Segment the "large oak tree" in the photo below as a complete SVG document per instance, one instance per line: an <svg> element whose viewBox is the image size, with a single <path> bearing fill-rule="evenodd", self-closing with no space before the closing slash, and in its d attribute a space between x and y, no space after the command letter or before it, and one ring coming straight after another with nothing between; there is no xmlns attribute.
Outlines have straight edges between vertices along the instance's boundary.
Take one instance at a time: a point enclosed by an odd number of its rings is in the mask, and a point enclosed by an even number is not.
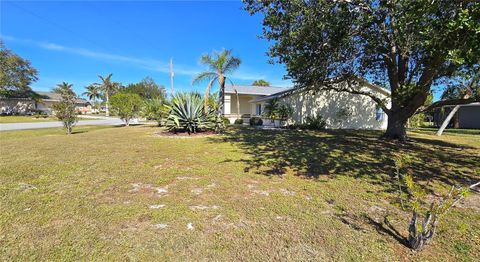
<svg viewBox="0 0 480 262"><path fill-rule="evenodd" d="M303 1L291 0L245 0L246 10L253 14L263 14L263 36L273 42L269 52L272 61L286 64L288 75L299 88L331 89L369 96L382 107L388 116L388 126L384 137L404 140L406 137L406 122L412 115L426 109L425 103L429 95L436 89L445 88L444 82L460 70L469 70L478 66L480 57L480 2L472 0L332 0ZM391 93L391 106L373 93L358 88L359 79L366 80L389 89ZM429 105L428 109L448 105L463 104L479 101L479 95L466 98L443 100ZM348 83L350 85L334 85L338 82Z"/></svg>
<svg viewBox="0 0 480 262"><path fill-rule="evenodd" d="M38 73L36 69L32 67L30 62L24 59L5 47L2 41L0 39L0 95L3 96L27 96L26 97L35 95L30 86L32 82L35 82L38 78Z"/></svg>

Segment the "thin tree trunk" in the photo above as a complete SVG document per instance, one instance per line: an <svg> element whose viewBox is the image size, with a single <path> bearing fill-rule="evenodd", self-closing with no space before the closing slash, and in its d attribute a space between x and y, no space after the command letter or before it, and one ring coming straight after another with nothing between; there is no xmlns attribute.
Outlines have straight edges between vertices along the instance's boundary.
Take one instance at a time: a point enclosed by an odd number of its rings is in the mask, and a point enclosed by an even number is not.
<svg viewBox="0 0 480 262"><path fill-rule="evenodd" d="M109 96L107 91L106 93L106 97L105 95L106 99L106 115L108 118L109 114Z"/></svg>
<svg viewBox="0 0 480 262"><path fill-rule="evenodd" d="M459 110L460 106L458 105L454 107L449 114L445 119L440 128L437 132L436 134L437 136L441 136L444 130L448 125L451 120L457 111Z"/></svg>

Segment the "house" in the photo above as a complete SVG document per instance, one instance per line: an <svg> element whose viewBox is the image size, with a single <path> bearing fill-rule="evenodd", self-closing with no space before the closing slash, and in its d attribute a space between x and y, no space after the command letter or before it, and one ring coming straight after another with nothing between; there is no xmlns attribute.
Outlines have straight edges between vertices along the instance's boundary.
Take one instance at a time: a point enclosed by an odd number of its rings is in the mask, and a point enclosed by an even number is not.
<svg viewBox="0 0 480 262"><path fill-rule="evenodd" d="M326 122L326 128L339 129L386 129L387 125L387 116L377 105L372 99L366 96L344 92L338 92L331 90L319 91L272 87L250 86L226 86L225 93L225 105L224 116L228 118L232 123L238 118L242 118L247 123L250 117L261 117L263 121L264 125L271 125L272 121L263 116L264 109L269 100L276 99L281 103L291 106L293 110L293 114L290 121L295 124L304 123L307 117L313 117L320 115ZM389 91L375 85L365 83L360 89L374 94L379 97L387 100L390 95ZM237 113L237 107L241 109ZM237 95L239 103L237 106Z"/></svg>
<svg viewBox="0 0 480 262"><path fill-rule="evenodd" d="M476 129L480 129L480 102L475 102L477 103L472 103L464 105L460 105L460 107L453 117L448 126L449 127L455 128ZM435 126L440 127L446 118L453 108L455 106L444 106L446 107L436 109L433 114L433 118Z"/></svg>
<svg viewBox="0 0 480 262"><path fill-rule="evenodd" d="M40 101L36 102L36 110L41 111L48 114L52 114L53 112L53 105L56 103L60 102L61 98L61 95L57 93L51 92L39 92L41 91L35 93L39 94L42 98ZM76 111L80 114L84 114L91 113L92 111L92 107L90 103L86 100L81 98L77 98L75 101L76 105Z"/></svg>
<svg viewBox="0 0 480 262"><path fill-rule="evenodd" d="M41 98L36 100L32 98L28 97L0 97L0 114L30 114L38 112L42 112L46 114L53 114L53 105L61 100L61 96L59 94L51 92L43 92L39 91L35 92ZM89 102L84 99L78 98L77 97L76 101L76 109L79 114L84 114L92 112L92 108Z"/></svg>
<svg viewBox="0 0 480 262"><path fill-rule="evenodd" d="M224 114L225 118L226 117L233 123L236 119L241 118L248 120L252 116L260 117L263 111L259 105L260 103L254 103L251 101L274 94L284 91L286 88L275 87L265 86L252 86L228 85L225 87ZM237 96L239 102L237 105ZM239 113L237 107L239 107Z"/></svg>

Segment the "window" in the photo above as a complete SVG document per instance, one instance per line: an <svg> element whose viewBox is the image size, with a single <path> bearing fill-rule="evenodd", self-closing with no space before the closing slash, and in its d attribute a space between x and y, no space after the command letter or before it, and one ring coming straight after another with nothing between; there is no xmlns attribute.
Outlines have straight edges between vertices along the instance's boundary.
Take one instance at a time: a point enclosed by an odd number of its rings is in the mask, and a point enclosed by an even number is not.
<svg viewBox="0 0 480 262"><path fill-rule="evenodd" d="M376 108L375 115L375 119L378 121L382 121L384 120L384 116L385 114L383 110L380 106L377 105Z"/></svg>
<svg viewBox="0 0 480 262"><path fill-rule="evenodd" d="M262 113L262 111L261 104L257 104L256 107L256 115L261 115Z"/></svg>

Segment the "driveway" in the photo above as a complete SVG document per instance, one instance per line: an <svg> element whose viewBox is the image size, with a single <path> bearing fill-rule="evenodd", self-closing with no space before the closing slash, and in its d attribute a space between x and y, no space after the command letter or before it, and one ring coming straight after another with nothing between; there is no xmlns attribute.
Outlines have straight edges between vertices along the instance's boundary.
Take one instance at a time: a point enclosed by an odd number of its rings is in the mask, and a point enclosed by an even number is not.
<svg viewBox="0 0 480 262"><path fill-rule="evenodd" d="M50 128L59 127L63 127L62 122L58 121L53 122L40 122L34 123L36 122L30 123L10 123L0 124L0 131L11 131L16 130L35 129ZM95 125L106 125L110 126L115 125L119 125L123 124L123 121L117 118L101 118L103 119L91 120L81 120L77 122L76 126Z"/></svg>

